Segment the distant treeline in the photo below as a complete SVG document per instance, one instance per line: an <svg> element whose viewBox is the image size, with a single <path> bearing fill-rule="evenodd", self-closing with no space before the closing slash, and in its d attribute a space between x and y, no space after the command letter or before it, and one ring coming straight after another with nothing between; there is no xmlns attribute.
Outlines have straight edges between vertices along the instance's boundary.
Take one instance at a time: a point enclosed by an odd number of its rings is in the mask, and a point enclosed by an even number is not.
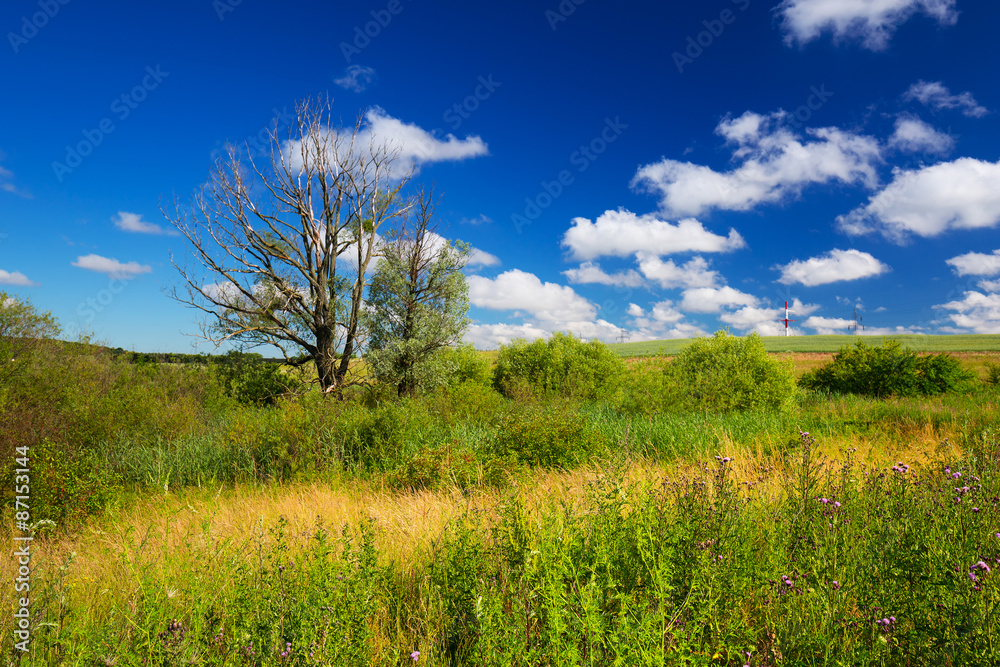
<svg viewBox="0 0 1000 667"><path fill-rule="evenodd" d="M197 354L166 352L135 352L120 348L106 348L111 355L115 357L131 363L160 363L183 364L196 364L207 365L213 363L233 363L237 362L248 363L286 363L283 358L267 358L258 353L251 353L232 351L225 354Z"/></svg>

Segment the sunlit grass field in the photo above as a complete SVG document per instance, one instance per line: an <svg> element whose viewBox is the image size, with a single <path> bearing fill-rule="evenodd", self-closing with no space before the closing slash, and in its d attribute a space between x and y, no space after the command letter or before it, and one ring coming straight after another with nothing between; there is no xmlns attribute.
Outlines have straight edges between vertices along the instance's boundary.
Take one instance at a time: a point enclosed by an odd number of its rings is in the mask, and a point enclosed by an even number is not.
<svg viewBox="0 0 1000 667"><path fill-rule="evenodd" d="M628 412L615 397L503 396L487 383L457 383L409 400L375 388L359 389L344 403L311 392L270 405L246 405L219 394L210 369L82 357L65 360L78 383L50 385L32 412L1 402L10 424L51 434L31 448L33 522L65 509L54 524L37 527L31 553L31 649L2 653L8 664L149 666L512 665L985 665L1000 664L1000 510L996 472L1000 459L1000 386L982 381L971 391L882 399L800 390L783 407L724 411L660 409L654 395L646 412ZM832 351L771 351L800 374L829 360ZM1000 350L950 352L984 381ZM20 564L10 551L0 563L0 580L15 581ZM655 368L655 357L632 355L627 374ZM4 507L0 539L14 537L13 507ZM44 412L58 388L73 412ZM0 617L0 634L13 638L17 621L9 614ZM61 439L82 443L79 450L58 448ZM479 355L495 364L497 352Z"/></svg>

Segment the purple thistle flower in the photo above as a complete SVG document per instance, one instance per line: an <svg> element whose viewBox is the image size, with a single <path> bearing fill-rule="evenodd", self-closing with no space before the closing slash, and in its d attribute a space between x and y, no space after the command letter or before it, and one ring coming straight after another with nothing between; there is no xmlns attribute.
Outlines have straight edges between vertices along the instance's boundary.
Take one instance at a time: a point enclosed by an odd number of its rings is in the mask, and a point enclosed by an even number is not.
<svg viewBox="0 0 1000 667"><path fill-rule="evenodd" d="M833 503L834 508L839 508L841 507L841 503L838 501L837 501Z"/></svg>
<svg viewBox="0 0 1000 667"><path fill-rule="evenodd" d="M834 590L838 590L841 588L841 584L837 581L835 579L832 583L832 586Z"/></svg>
<svg viewBox="0 0 1000 667"><path fill-rule="evenodd" d="M420 651L415 651L411 652L410 657L413 661L415 664L418 660L420 655Z"/></svg>
<svg viewBox="0 0 1000 667"><path fill-rule="evenodd" d="M978 580L976 576L973 572L969 572L967 575L974 584Z"/></svg>
<svg viewBox="0 0 1000 667"><path fill-rule="evenodd" d="M952 478L955 479L959 479L962 477L961 473L957 472L956 472L952 474Z"/></svg>

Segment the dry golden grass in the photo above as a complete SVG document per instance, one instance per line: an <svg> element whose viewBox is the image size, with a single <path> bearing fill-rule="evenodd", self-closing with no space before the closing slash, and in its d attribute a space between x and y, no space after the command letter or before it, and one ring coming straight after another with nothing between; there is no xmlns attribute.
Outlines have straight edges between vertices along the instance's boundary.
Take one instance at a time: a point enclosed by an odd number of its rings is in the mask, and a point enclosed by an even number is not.
<svg viewBox="0 0 1000 667"><path fill-rule="evenodd" d="M368 517L374 520L380 555L405 577L424 568L433 556L434 545L453 519L474 509L490 524L500 508L517 496L535 523L551 518L554 506L584 510L590 486L604 473L599 467L588 466L566 471L536 471L516 489L487 489L467 494L458 489L400 492L356 480L345 480L331 484L303 484L265 488L243 486L221 491L194 489L146 497L125 509L94 520L74 534L37 539L32 560L33 571L53 580L72 552L77 555L65 575L66 606L100 618L112 608L129 609L151 573L164 589L158 592L168 599L178 590L189 588L193 571L215 586L224 586L235 566L252 558L272 539L269 532L282 518L287 521L287 535L292 550L305 546L320 524L336 531L345 524L355 526ZM854 448L857 461L871 465L889 465L898 460L911 464L962 454L954 445L939 443L933 433L926 433L905 447L888 442L820 438L815 454L826 458L832 471L846 448ZM781 495L786 471L783 456L726 443L719 454L732 457L731 474L739 481L757 482L763 476L768 494ZM623 483L655 486L665 479L708 478L713 467L706 461L691 460L670 464L634 460L621 474ZM0 568L0 576L11 582L17 563L8 556ZM176 599L179 610L186 601Z"/></svg>

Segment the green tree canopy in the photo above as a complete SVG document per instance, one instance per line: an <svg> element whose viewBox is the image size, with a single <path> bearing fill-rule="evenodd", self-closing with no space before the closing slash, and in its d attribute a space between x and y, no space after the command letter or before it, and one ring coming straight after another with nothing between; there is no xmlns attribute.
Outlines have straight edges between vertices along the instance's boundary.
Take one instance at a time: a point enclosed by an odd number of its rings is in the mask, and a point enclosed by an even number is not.
<svg viewBox="0 0 1000 667"><path fill-rule="evenodd" d="M365 314L368 343L366 360L375 378L381 382L395 385L400 396L416 394L417 389L445 382L450 369L448 356L439 354L445 348L459 343L468 325L468 287L462 271L468 262L470 247L465 243L447 241L433 230L433 216L437 204L431 193L419 192L411 207L410 213L401 229L383 240L379 260L370 286Z"/></svg>

